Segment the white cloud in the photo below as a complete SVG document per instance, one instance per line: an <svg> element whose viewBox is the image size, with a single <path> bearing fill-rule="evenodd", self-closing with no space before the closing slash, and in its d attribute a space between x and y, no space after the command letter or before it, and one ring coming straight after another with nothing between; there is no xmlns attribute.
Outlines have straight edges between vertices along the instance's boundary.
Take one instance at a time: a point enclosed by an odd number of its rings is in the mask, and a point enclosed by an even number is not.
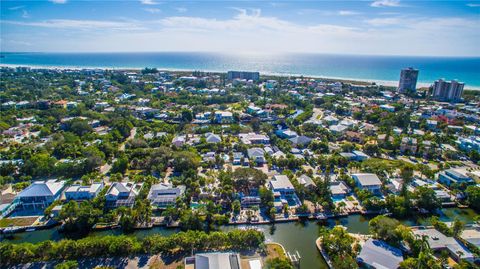
<svg viewBox="0 0 480 269"><path fill-rule="evenodd" d="M180 13L184 13L188 11L188 9L183 7L178 7L177 6L176 11Z"/></svg>
<svg viewBox="0 0 480 269"><path fill-rule="evenodd" d="M156 8L145 8L144 10L148 12L153 14L156 13L160 13L161 11L160 9Z"/></svg>
<svg viewBox="0 0 480 269"><path fill-rule="evenodd" d="M472 7L480 7L480 3L468 3L467 6Z"/></svg>
<svg viewBox="0 0 480 269"><path fill-rule="evenodd" d="M51 2L57 4L63 4L67 3L67 0L48 0Z"/></svg>
<svg viewBox="0 0 480 269"><path fill-rule="evenodd" d="M339 15L344 16L356 15L360 14L359 12L348 10L340 10L338 13Z"/></svg>
<svg viewBox="0 0 480 269"><path fill-rule="evenodd" d="M23 5L19 6L16 6L8 8L10 10L17 10L25 8L25 6Z"/></svg>
<svg viewBox="0 0 480 269"><path fill-rule="evenodd" d="M75 20L55 19L51 19L53 20L48 20L32 22L16 21L2 21L2 23L25 26L41 27L50 28L66 29L85 30L95 30L93 29L102 30L139 30L144 29L141 25L135 22L119 21L108 21L86 20Z"/></svg>
<svg viewBox="0 0 480 269"><path fill-rule="evenodd" d="M298 16L299 15L308 15L317 14L325 16L339 16L337 15L344 16L349 16L362 14L360 12L349 10L343 10L335 11L331 10L315 9L301 9L297 11Z"/></svg>
<svg viewBox="0 0 480 269"><path fill-rule="evenodd" d="M441 55L445 56L466 55L479 55L476 45L480 42L479 21L474 19L451 17L430 18L426 17L401 16L372 18L368 20L361 18L350 26L330 24L306 24L294 22L276 17L263 15L260 9L236 9L237 13L231 17L224 19L189 16L174 16L148 21L99 21L53 20L31 22L9 21L2 21L2 25L9 24L60 29L68 29L68 31L36 31L27 35L20 33L15 36L8 35L9 40L22 40L36 45L24 50L49 51L194 51L275 53L280 52L373 54L420 55ZM6 44L5 50L13 50L21 48ZM132 31L123 31L126 29L135 29Z"/></svg>
<svg viewBox="0 0 480 269"><path fill-rule="evenodd" d="M377 1L373 1L371 4L372 7L399 7L400 5L400 1L398 0L375 0Z"/></svg>
<svg viewBox="0 0 480 269"><path fill-rule="evenodd" d="M365 21L368 24L374 26L384 26L395 25L400 24L401 20L401 18L398 18L395 17L391 18L379 18L369 19Z"/></svg>
<svg viewBox="0 0 480 269"><path fill-rule="evenodd" d="M159 4L159 3L153 0L140 0L141 4L148 5L155 5Z"/></svg>

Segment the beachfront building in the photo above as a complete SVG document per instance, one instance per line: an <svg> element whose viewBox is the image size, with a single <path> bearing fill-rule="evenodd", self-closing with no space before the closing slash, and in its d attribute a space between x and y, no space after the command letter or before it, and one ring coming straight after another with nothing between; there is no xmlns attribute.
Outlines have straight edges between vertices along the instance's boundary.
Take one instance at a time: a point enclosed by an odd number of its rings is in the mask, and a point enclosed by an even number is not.
<svg viewBox="0 0 480 269"><path fill-rule="evenodd" d="M104 182L99 182L101 183L94 183L88 186L83 186L78 184L72 185L66 189L65 194L66 201L67 200L89 200L95 198L98 194L104 187Z"/></svg>
<svg viewBox="0 0 480 269"><path fill-rule="evenodd" d="M410 92L408 91L415 92L416 92L416 87L419 71L419 70L410 67L401 70L400 79L399 81L398 92L403 93Z"/></svg>
<svg viewBox="0 0 480 269"><path fill-rule="evenodd" d="M465 84L456 80L453 80L449 82L444 80L445 79L439 79L434 82L432 96L435 99L441 101L453 102L457 102L460 101L462 96Z"/></svg>
<svg viewBox="0 0 480 269"><path fill-rule="evenodd" d="M380 194L381 190L382 183L376 174L366 173L360 173L356 174L352 174L352 177L356 183L357 187L363 190L367 190L370 191L375 194Z"/></svg>
<svg viewBox="0 0 480 269"><path fill-rule="evenodd" d="M34 182L17 195L14 203L18 203L23 209L27 209L27 208L35 210L38 209L43 209L47 207L55 201L59 199L65 184L65 181L47 180L49 181L38 181Z"/></svg>
<svg viewBox="0 0 480 269"><path fill-rule="evenodd" d="M255 72L239 71L228 71L227 75L227 79L229 80L240 79L250 80L257 81L260 79L260 75L259 72Z"/></svg>
<svg viewBox="0 0 480 269"><path fill-rule="evenodd" d="M175 187L171 184L165 183L160 183L158 184L154 184L151 188L147 197L148 200L150 200L151 204L160 208L164 208L171 205L175 204L177 198L181 196L185 191L185 186L179 186Z"/></svg>

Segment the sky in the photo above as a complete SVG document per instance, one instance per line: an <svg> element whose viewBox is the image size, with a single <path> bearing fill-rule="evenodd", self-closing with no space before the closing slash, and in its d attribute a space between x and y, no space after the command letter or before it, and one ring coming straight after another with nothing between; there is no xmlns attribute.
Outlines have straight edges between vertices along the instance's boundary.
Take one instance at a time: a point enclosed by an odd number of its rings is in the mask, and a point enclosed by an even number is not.
<svg viewBox="0 0 480 269"><path fill-rule="evenodd" d="M184 1L142 0L93 1L85 0L40 0L20 1L0 0L0 52L127 52L192 51L232 53L307 53L432 56L480 56L480 1L426 1L386 0L364 1L359 0L341 1Z"/></svg>

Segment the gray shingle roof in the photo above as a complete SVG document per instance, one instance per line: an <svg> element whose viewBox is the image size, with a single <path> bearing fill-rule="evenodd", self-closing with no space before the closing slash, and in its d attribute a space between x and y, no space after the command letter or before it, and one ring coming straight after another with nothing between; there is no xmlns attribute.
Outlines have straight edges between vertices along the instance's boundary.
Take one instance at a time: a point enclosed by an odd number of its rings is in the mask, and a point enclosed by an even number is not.
<svg viewBox="0 0 480 269"><path fill-rule="evenodd" d="M395 248L380 240L369 239L362 247L361 252L356 259L375 268L389 268L394 269L398 268L403 259L402 253L399 249Z"/></svg>

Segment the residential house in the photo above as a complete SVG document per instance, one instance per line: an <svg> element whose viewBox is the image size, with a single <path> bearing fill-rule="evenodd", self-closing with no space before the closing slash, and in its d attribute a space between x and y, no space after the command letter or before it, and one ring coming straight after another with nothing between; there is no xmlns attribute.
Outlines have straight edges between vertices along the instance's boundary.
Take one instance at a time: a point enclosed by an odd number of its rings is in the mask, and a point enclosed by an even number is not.
<svg viewBox="0 0 480 269"><path fill-rule="evenodd" d="M248 156L248 158L254 162L258 165L261 165L265 163L266 161L264 155L265 153L263 149L261 148L250 148L247 150Z"/></svg>
<svg viewBox="0 0 480 269"><path fill-rule="evenodd" d="M302 136L297 136L289 139L289 141L294 145L292 146L300 147L304 147L311 143L312 139L306 136Z"/></svg>
<svg viewBox="0 0 480 269"><path fill-rule="evenodd" d="M240 132L239 137L242 142L243 143L247 145L254 144L268 144L271 142L270 141L269 137L263 134L259 134L251 132L252 133L241 133Z"/></svg>
<svg viewBox="0 0 480 269"><path fill-rule="evenodd" d="M242 159L244 159L244 157L243 153L239 152L235 152L233 153L233 157L232 164L235 165L241 165L242 163Z"/></svg>
<svg viewBox="0 0 480 269"><path fill-rule="evenodd" d="M232 123L233 121L233 116L232 112L226 111L216 111L214 117L216 123Z"/></svg>
<svg viewBox="0 0 480 269"><path fill-rule="evenodd" d="M16 197L13 203L17 203L23 207L24 209L28 208L39 209L43 209L47 207L55 201L59 199L65 184L65 181L47 180L49 181L38 181L34 182L26 188L19 193Z"/></svg>
<svg viewBox="0 0 480 269"><path fill-rule="evenodd" d="M290 139L298 136L298 134L296 132L289 129L279 129L274 133L279 137L285 139Z"/></svg>
<svg viewBox="0 0 480 269"><path fill-rule="evenodd" d="M345 133L348 129L348 127L344 125L331 125L329 128L330 132L337 135L341 135Z"/></svg>
<svg viewBox="0 0 480 269"><path fill-rule="evenodd" d="M367 190L370 191L375 194L380 194L382 183L376 174L366 173L359 173L357 174L352 174L352 178L355 180L357 187L363 190Z"/></svg>
<svg viewBox="0 0 480 269"><path fill-rule="evenodd" d="M148 194L147 199L150 200L151 204L160 208L164 208L170 205L174 205L177 198L181 196L185 191L185 186L179 186L175 187L171 184L165 183L160 183L152 185Z"/></svg>
<svg viewBox="0 0 480 269"><path fill-rule="evenodd" d="M344 182L340 181L331 181L329 186L332 196L333 199L342 199L346 197L350 192L351 191L350 189Z"/></svg>
<svg viewBox="0 0 480 269"><path fill-rule="evenodd" d="M435 229L431 228L432 229L423 229L413 230L414 234L421 237L426 236L427 240L430 247L433 251L438 253L444 250L447 250L451 257L458 261L462 259L472 262L474 261L474 256L468 249L465 245L455 238L447 236Z"/></svg>
<svg viewBox="0 0 480 269"><path fill-rule="evenodd" d="M312 189L316 188L316 185L312 179L312 178L304 174L299 177L298 177L297 181L306 188L308 189Z"/></svg>
<svg viewBox="0 0 480 269"><path fill-rule="evenodd" d="M397 269L400 265L403 260L403 255L401 250L390 245L383 241L370 238L363 244L360 252L357 258L358 263L368 268L381 269L388 269L386 268Z"/></svg>
<svg viewBox="0 0 480 269"><path fill-rule="evenodd" d="M235 253L227 253L214 252L210 253L205 253L197 254L194 256L185 258L185 268L198 269L240 269L242 268L241 264L241 260L239 254Z"/></svg>
<svg viewBox="0 0 480 269"><path fill-rule="evenodd" d="M476 182L472 178L465 173L464 171L465 170L452 168L438 173L438 181L443 184L447 186L451 186L453 184L466 184L468 185L473 184Z"/></svg>
<svg viewBox="0 0 480 269"><path fill-rule="evenodd" d="M300 202L295 192L295 188L286 175L274 175L272 179L269 182L269 187L274 194L275 199L274 204L277 209L282 209L285 203L291 207L299 206Z"/></svg>
<svg viewBox="0 0 480 269"><path fill-rule="evenodd" d="M98 194L104 187L104 183L102 182L100 183L94 183L88 186L77 185L79 184L69 186L65 191L65 198L68 200L89 200L95 198Z"/></svg>
<svg viewBox="0 0 480 269"><path fill-rule="evenodd" d="M208 143L212 143L217 144L215 143L220 143L222 140L220 136L212 133L208 133L204 136L206 137L206 142Z"/></svg>
<svg viewBox="0 0 480 269"><path fill-rule="evenodd" d="M106 199L106 206L109 207L114 208L122 206L130 207L134 205L135 199L142 187L144 183L122 182L114 182L110 187L105 195Z"/></svg>
<svg viewBox="0 0 480 269"><path fill-rule="evenodd" d="M339 123L339 119L334 116L330 115L328 116L327 116L322 120L328 125L337 125Z"/></svg>
<svg viewBox="0 0 480 269"><path fill-rule="evenodd" d="M403 153L405 153L407 152L411 154L415 154L417 150L417 140L416 138L408 137L403 137L401 141L400 147L400 151Z"/></svg>

